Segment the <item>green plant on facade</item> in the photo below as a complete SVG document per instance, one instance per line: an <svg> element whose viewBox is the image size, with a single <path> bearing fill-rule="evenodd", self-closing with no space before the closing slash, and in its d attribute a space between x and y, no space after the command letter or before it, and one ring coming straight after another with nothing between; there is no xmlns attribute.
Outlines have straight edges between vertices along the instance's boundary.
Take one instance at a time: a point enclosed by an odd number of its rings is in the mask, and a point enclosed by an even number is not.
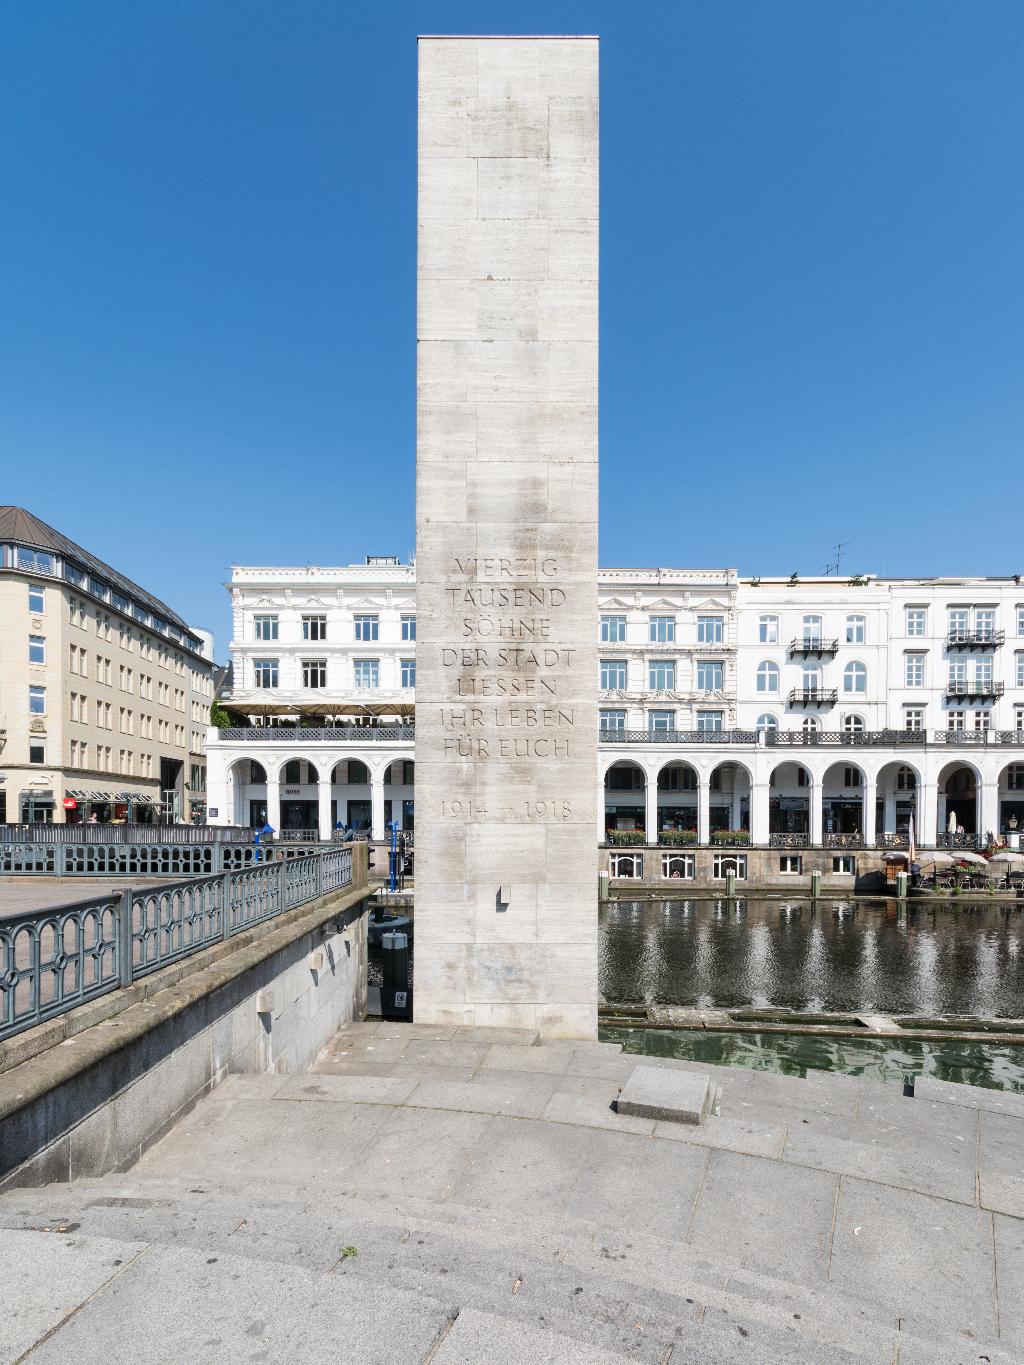
<svg viewBox="0 0 1024 1365"><path fill-rule="evenodd" d="M638 830L629 831L619 830L612 830L607 832L607 843L613 846L628 847L642 845L645 841L645 836L643 832Z"/></svg>
<svg viewBox="0 0 1024 1365"><path fill-rule="evenodd" d="M678 830L665 829L659 832L658 843L670 847L688 847L697 845L697 833L696 829Z"/></svg>

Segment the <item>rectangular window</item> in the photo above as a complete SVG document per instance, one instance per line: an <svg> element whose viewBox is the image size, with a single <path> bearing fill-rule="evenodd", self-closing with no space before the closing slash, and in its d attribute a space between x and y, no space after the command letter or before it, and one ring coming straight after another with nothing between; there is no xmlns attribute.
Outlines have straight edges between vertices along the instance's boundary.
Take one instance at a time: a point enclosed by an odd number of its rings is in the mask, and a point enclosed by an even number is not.
<svg viewBox="0 0 1024 1365"><path fill-rule="evenodd" d="M30 635L29 640L29 662L33 664L45 664L45 637Z"/></svg>
<svg viewBox="0 0 1024 1365"><path fill-rule="evenodd" d="M991 729L991 711L984 710L973 712L973 724L975 732L981 732Z"/></svg>
<svg viewBox="0 0 1024 1365"><path fill-rule="evenodd" d="M327 686L327 665L325 659L302 660L302 669L303 687L309 689L321 689Z"/></svg>
<svg viewBox="0 0 1024 1365"><path fill-rule="evenodd" d="M759 642L764 643L777 643L779 636L779 617L771 615L764 615L759 618Z"/></svg>
<svg viewBox="0 0 1024 1365"><path fill-rule="evenodd" d="M698 710L696 714L696 729L701 732L722 732L724 713L720 711L708 711Z"/></svg>
<svg viewBox="0 0 1024 1365"><path fill-rule="evenodd" d="M723 661L699 660L697 664L697 689L703 691L715 690L720 691L723 687Z"/></svg>
<svg viewBox="0 0 1024 1365"><path fill-rule="evenodd" d="M54 571L54 563L53 556L48 553L18 546L17 551L17 568L22 569L28 569L52 575Z"/></svg>
<svg viewBox="0 0 1024 1365"><path fill-rule="evenodd" d="M695 880L695 854L662 854L662 877L667 878L689 880Z"/></svg>
<svg viewBox="0 0 1024 1365"><path fill-rule="evenodd" d="M624 731L626 727L626 712L622 710L600 710L600 730L605 731Z"/></svg>
<svg viewBox="0 0 1024 1365"><path fill-rule="evenodd" d="M910 687L923 687L925 683L925 660L926 656L922 653L906 653L905 658L905 686Z"/></svg>
<svg viewBox="0 0 1024 1365"><path fill-rule="evenodd" d="M698 643L721 643L724 638L724 618L719 615L698 615L697 622L697 637Z"/></svg>
<svg viewBox="0 0 1024 1365"><path fill-rule="evenodd" d="M802 643L806 645L820 645L822 638L822 617L816 616L805 616L802 621Z"/></svg>
<svg viewBox="0 0 1024 1365"><path fill-rule="evenodd" d="M969 628L969 609L965 607L956 607L948 609L948 629L949 637L954 640L964 640L968 634Z"/></svg>
<svg viewBox="0 0 1024 1365"><path fill-rule="evenodd" d="M650 615L649 619L649 641L656 643L675 642L675 617L668 615Z"/></svg>
<svg viewBox="0 0 1024 1365"><path fill-rule="evenodd" d="M904 707L904 729L911 731L920 731L924 729L925 711L924 707L908 707Z"/></svg>
<svg viewBox="0 0 1024 1365"><path fill-rule="evenodd" d="M865 639L866 621L865 617L861 615L851 615L846 618L846 643L864 643Z"/></svg>
<svg viewBox="0 0 1024 1365"><path fill-rule="evenodd" d="M794 854L781 855L779 861L779 870L781 874L788 875L796 875L801 873L802 869L802 855Z"/></svg>
<svg viewBox="0 0 1024 1365"><path fill-rule="evenodd" d="M401 639L404 641L416 641L416 619L415 615L403 615L401 618Z"/></svg>
<svg viewBox="0 0 1024 1365"><path fill-rule="evenodd" d="M404 688L414 688L416 681L416 662L414 658L401 659L401 686Z"/></svg>
<svg viewBox="0 0 1024 1365"><path fill-rule="evenodd" d="M957 733L965 731L966 712L960 710L950 710L947 715L947 728L949 732Z"/></svg>
<svg viewBox="0 0 1024 1365"><path fill-rule="evenodd" d="M45 746L44 742L37 740L30 740L29 747L29 760L30 764L45 765Z"/></svg>
<svg viewBox="0 0 1024 1365"><path fill-rule="evenodd" d="M858 788L861 784L860 768L852 767L844 767L844 787L849 788Z"/></svg>
<svg viewBox="0 0 1024 1365"><path fill-rule="evenodd" d="M29 611L35 614L42 614L45 609L45 591L43 587L32 584L28 584L28 599Z"/></svg>
<svg viewBox="0 0 1024 1365"><path fill-rule="evenodd" d="M993 657L980 655L975 658L974 671L975 685L986 687L990 687L993 679Z"/></svg>
<svg viewBox="0 0 1024 1365"><path fill-rule="evenodd" d="M975 608L975 618L974 623L975 633L983 640L991 641L995 634L995 627L996 613L995 608L980 608Z"/></svg>
<svg viewBox="0 0 1024 1365"><path fill-rule="evenodd" d="M271 659L262 658L253 660L254 676L254 686L258 689L273 689L278 687L279 669L279 660L275 658ZM163 684L164 696L163 700L166 705L167 687Z"/></svg>
<svg viewBox="0 0 1024 1365"><path fill-rule="evenodd" d="M279 620L277 614L269 615L254 615L254 623L255 639L260 640L278 640Z"/></svg>
<svg viewBox="0 0 1024 1365"><path fill-rule="evenodd" d="M732 873L736 880L747 880L747 858L745 854L715 853L713 859L713 878L717 880L724 880L728 874Z"/></svg>
<svg viewBox="0 0 1024 1365"><path fill-rule="evenodd" d="M600 638L602 642L617 643L625 642L626 636L626 617L622 615L602 615L600 622Z"/></svg>
<svg viewBox="0 0 1024 1365"><path fill-rule="evenodd" d="M379 688L379 659L357 659L353 661L354 675L354 687L362 690Z"/></svg>
<svg viewBox="0 0 1024 1365"><path fill-rule="evenodd" d="M379 617L375 615L356 615L355 620L355 640L364 642L379 640Z"/></svg>
<svg viewBox="0 0 1024 1365"><path fill-rule="evenodd" d="M850 855L835 855L832 859L832 871L833 875L855 875L855 858Z"/></svg>
<svg viewBox="0 0 1024 1365"><path fill-rule="evenodd" d="M675 730L675 712L665 710L655 710L648 712L648 730L652 732L671 731Z"/></svg>
<svg viewBox="0 0 1024 1365"><path fill-rule="evenodd" d="M42 715L46 713L46 699L45 688L41 686L29 686L29 711L31 714Z"/></svg>
<svg viewBox="0 0 1024 1365"><path fill-rule="evenodd" d="M627 669L626 660L600 660L600 686L602 690L625 690L627 684L626 679Z"/></svg>
<svg viewBox="0 0 1024 1365"><path fill-rule="evenodd" d="M1024 731L1024 705L1017 704L1014 708L1014 727L1017 732Z"/></svg>
<svg viewBox="0 0 1024 1365"><path fill-rule="evenodd" d="M905 607L905 632L908 637L922 637L926 634L927 624L927 611L926 607L909 606Z"/></svg>
<svg viewBox="0 0 1024 1365"><path fill-rule="evenodd" d="M309 641L318 641L327 639L327 619L325 615L304 615L302 619L303 633L303 639Z"/></svg>
<svg viewBox="0 0 1024 1365"><path fill-rule="evenodd" d="M652 690L675 690L675 660L650 660L648 668L648 687Z"/></svg>
<svg viewBox="0 0 1024 1365"><path fill-rule="evenodd" d="M1020 687L1024 687L1024 651L1017 651L1015 654L1015 686Z"/></svg>
<svg viewBox="0 0 1024 1365"><path fill-rule="evenodd" d="M967 661L962 658L949 659L948 672L948 684L950 688L962 688L966 686L967 678Z"/></svg>

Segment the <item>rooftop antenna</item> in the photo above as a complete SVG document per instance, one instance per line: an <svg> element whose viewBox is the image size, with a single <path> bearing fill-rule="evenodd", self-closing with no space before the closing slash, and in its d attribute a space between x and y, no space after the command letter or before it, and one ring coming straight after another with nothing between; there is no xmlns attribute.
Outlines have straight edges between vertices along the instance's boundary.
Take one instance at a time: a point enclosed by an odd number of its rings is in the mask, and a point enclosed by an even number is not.
<svg viewBox="0 0 1024 1365"><path fill-rule="evenodd" d="M825 576L839 576L842 557L844 550L848 547L848 542L840 542L832 547L835 559L826 564L824 571Z"/></svg>

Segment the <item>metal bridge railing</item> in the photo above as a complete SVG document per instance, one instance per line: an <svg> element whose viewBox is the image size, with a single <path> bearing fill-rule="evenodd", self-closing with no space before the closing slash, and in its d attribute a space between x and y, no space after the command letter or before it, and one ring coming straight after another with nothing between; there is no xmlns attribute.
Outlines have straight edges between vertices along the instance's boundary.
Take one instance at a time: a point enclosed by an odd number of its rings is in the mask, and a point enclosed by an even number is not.
<svg viewBox="0 0 1024 1365"><path fill-rule="evenodd" d="M0 1040L8 1038L215 943L226 940L252 926L353 884L351 847L332 847L318 850L279 850L256 865L139 890L107 891L90 899L28 915L0 919Z"/></svg>
<svg viewBox="0 0 1024 1365"><path fill-rule="evenodd" d="M0 843L0 875L33 875L90 877L131 876L179 878L212 875L228 870L239 870L275 860L289 860L329 847L315 837L299 842L261 844L235 842L206 844L47 843L43 842Z"/></svg>

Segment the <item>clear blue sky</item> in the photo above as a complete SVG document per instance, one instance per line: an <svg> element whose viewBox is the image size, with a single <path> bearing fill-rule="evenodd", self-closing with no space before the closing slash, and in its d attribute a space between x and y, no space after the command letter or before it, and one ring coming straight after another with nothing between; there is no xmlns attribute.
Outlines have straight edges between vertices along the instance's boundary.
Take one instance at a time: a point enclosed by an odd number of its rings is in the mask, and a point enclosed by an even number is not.
<svg viewBox="0 0 1024 1365"><path fill-rule="evenodd" d="M736 566L746 573L820 572L835 541L849 541L844 570L889 574L1022 571L1024 379L1024 6L1017 0L683 0L600 3L357 3L353 0L34 0L2 7L0 41L0 501L22 503L216 632L222 657L230 624L223 584L230 563L338 563L413 550L416 32L598 32L602 39L602 563Z"/></svg>

